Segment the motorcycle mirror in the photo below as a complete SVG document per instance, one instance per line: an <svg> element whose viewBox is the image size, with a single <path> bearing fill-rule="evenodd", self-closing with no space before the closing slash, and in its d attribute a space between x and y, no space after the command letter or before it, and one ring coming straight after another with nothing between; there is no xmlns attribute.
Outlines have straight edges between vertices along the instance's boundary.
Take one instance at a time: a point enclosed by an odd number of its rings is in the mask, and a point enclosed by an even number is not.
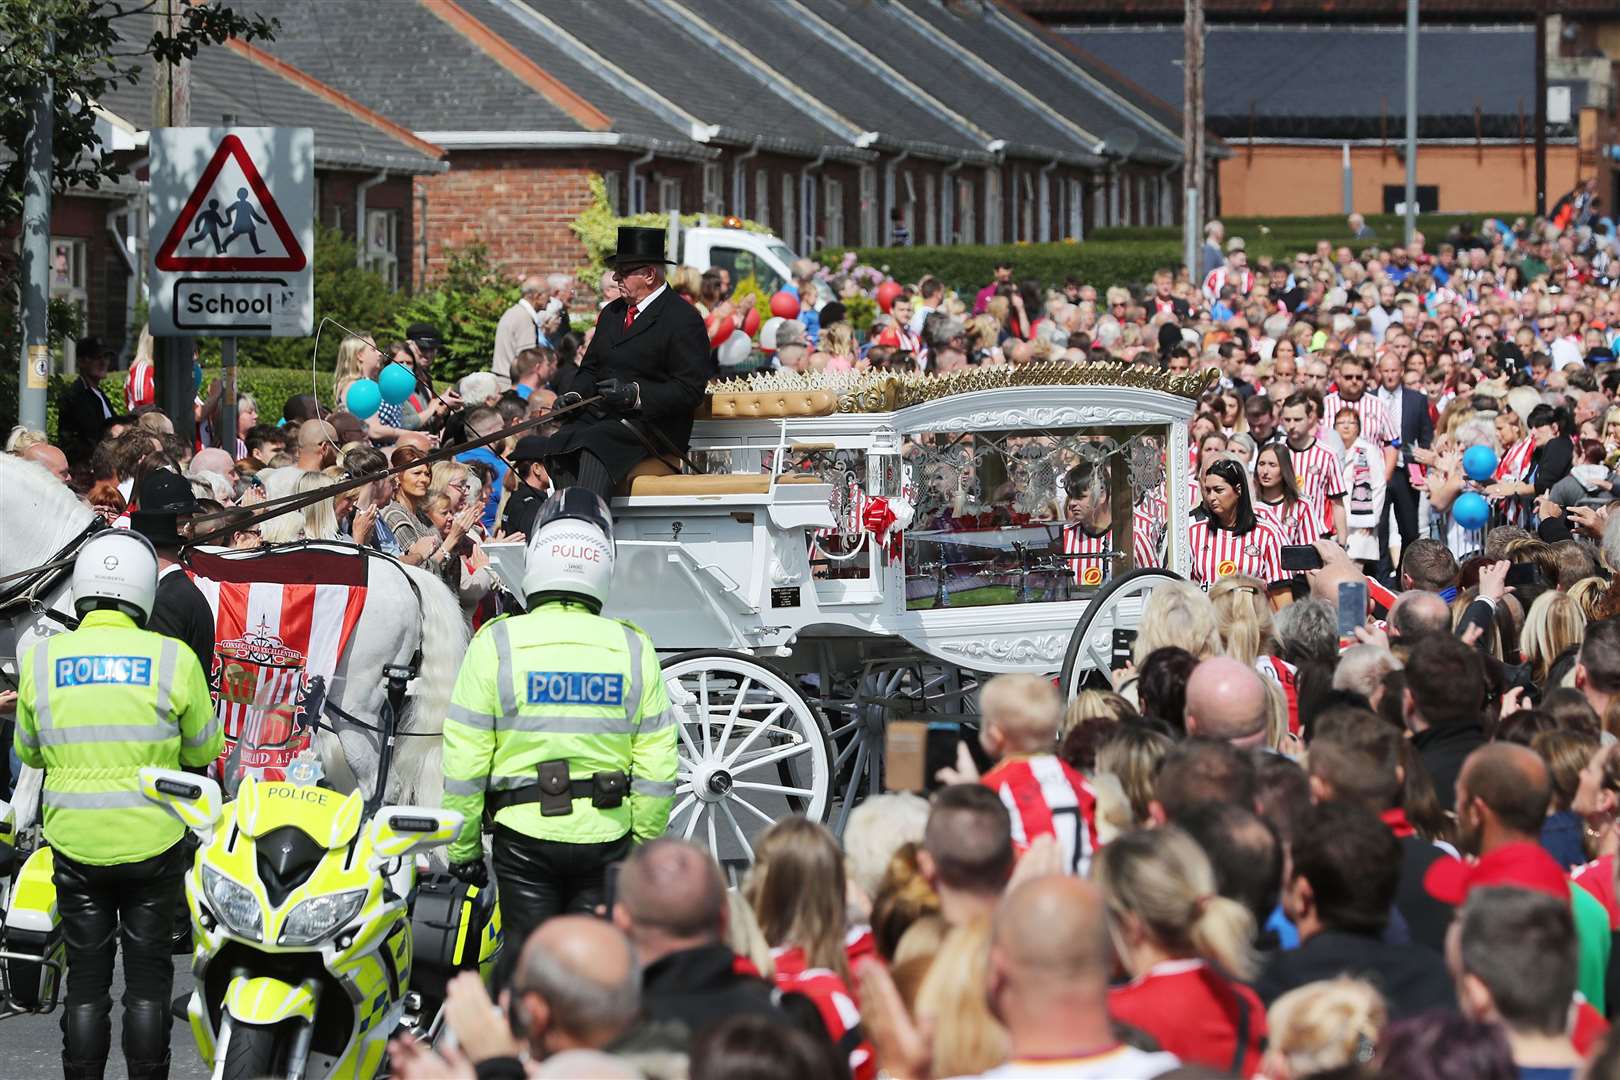
<svg viewBox="0 0 1620 1080"><path fill-rule="evenodd" d="M369 866L375 870L389 862L448 843L453 840L462 825L463 817L459 812L438 808L414 806L391 806L380 809L367 831L371 847Z"/></svg>
<svg viewBox="0 0 1620 1080"><path fill-rule="evenodd" d="M167 810L205 843L211 839L213 829L221 816L223 803L220 787L215 780L177 770L147 767L139 771L141 792L147 799Z"/></svg>

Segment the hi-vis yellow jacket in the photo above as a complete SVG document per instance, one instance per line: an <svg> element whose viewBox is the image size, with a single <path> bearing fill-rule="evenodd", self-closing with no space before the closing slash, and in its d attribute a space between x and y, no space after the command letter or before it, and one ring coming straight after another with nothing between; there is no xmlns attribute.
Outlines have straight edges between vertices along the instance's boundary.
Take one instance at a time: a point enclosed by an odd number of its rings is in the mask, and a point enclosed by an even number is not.
<svg viewBox="0 0 1620 1080"><path fill-rule="evenodd" d="M618 808L597 808L589 798L575 798L570 814L546 817L534 802L504 807L495 816L496 823L533 838L581 844L614 841L631 832L638 841L660 836L666 828L675 791L677 730L654 647L644 633L632 624L596 615L578 606L554 601L521 615L497 619L482 627L471 643L456 683L443 735L444 805L464 814L464 825L448 856L455 863L481 858L479 837L486 793L522 788L537 782L537 767L544 761L567 759L571 779L584 781L599 771L621 770L631 777L628 796Z"/></svg>
<svg viewBox="0 0 1620 1080"><path fill-rule="evenodd" d="M182 641L138 628L127 614L101 609L86 614L77 630L55 636L29 650L20 665L15 749L24 764L46 770L42 795L44 835L51 847L72 860L94 866L138 862L166 851L184 835L181 822L140 794L139 771L142 767L204 766L216 758L223 746L223 735L212 708L206 677L196 657Z"/></svg>

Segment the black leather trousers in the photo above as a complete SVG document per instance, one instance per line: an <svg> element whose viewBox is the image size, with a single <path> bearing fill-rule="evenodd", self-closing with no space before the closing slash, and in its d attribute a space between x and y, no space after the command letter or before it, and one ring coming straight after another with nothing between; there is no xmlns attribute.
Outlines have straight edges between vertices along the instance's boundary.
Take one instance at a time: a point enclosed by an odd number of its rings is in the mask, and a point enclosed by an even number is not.
<svg viewBox="0 0 1620 1080"><path fill-rule="evenodd" d="M616 841L590 844L566 843L533 838L496 824L492 844L493 866L501 912L503 945L495 981L497 987L504 986L529 934L542 922L559 914L592 913L605 900L605 873L608 865L627 859L633 845L630 833Z"/></svg>
<svg viewBox="0 0 1620 1080"><path fill-rule="evenodd" d="M66 1080L101 1080L110 1050L111 989L116 950L122 944L125 981L122 1045L131 1080L166 1080L168 1075L173 977L171 946L175 909L182 895L188 850L183 842L154 857L134 863L106 866L83 865L57 853L54 860L54 881L67 956L63 1064Z"/></svg>

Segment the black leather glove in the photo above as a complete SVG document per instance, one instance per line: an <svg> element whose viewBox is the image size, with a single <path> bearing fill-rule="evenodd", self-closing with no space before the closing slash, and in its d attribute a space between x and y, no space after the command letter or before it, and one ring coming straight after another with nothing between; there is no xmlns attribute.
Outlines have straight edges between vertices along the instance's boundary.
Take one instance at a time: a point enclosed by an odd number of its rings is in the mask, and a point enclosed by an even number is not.
<svg viewBox="0 0 1620 1080"><path fill-rule="evenodd" d="M559 409L568 408L579 404L583 399L581 394L575 391L569 391L557 399L554 408Z"/></svg>
<svg viewBox="0 0 1620 1080"><path fill-rule="evenodd" d="M482 889L489 887L489 872L483 860L479 860L452 864L449 869L451 874L459 880Z"/></svg>
<svg viewBox="0 0 1620 1080"><path fill-rule="evenodd" d="M639 397L639 386L634 382L621 382L615 379L606 379L598 383L597 389L604 406L621 411L630 411L635 408Z"/></svg>

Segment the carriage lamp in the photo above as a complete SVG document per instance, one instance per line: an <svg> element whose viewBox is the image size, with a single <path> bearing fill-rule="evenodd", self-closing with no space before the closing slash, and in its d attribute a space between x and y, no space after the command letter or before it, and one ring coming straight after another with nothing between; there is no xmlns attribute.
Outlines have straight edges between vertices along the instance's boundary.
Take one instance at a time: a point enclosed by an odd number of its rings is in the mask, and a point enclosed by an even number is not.
<svg viewBox="0 0 1620 1080"><path fill-rule="evenodd" d="M263 941L263 919L262 908L258 900L250 890L211 867L203 866L204 889L212 907L228 929L240 936L255 941Z"/></svg>

